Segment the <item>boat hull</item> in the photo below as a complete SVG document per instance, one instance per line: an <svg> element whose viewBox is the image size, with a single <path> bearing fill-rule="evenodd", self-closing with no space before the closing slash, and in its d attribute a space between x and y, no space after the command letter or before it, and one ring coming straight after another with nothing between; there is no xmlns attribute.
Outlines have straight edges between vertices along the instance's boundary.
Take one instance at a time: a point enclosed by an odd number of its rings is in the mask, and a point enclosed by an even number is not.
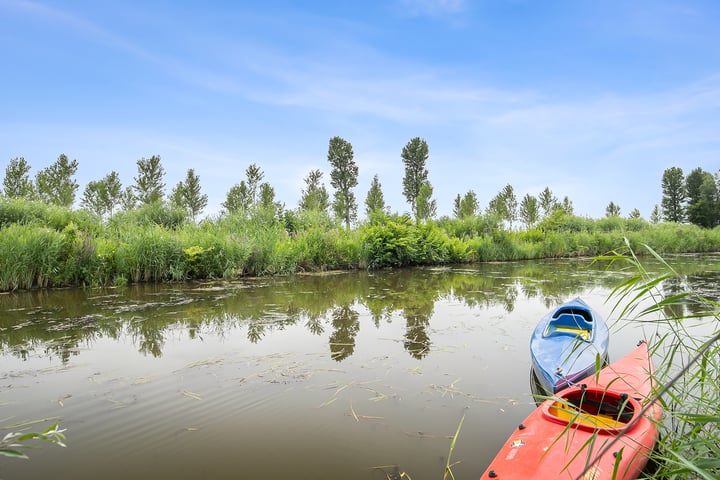
<svg viewBox="0 0 720 480"><path fill-rule="evenodd" d="M657 437L657 426L662 412L659 402L654 402L645 413L643 409L653 389L652 376L653 367L646 344L642 342L634 351L583 381L583 385L570 387L559 392L556 396L545 401L525 419L504 444L480 479L575 479L592 480L637 478L645 467Z"/></svg>
<svg viewBox="0 0 720 480"><path fill-rule="evenodd" d="M593 373L606 363L608 358L609 330L603 318L580 299L576 298L562 305L549 313L540 320L534 330L530 340L530 346L532 365L540 385L546 394L551 394L574 384Z"/></svg>

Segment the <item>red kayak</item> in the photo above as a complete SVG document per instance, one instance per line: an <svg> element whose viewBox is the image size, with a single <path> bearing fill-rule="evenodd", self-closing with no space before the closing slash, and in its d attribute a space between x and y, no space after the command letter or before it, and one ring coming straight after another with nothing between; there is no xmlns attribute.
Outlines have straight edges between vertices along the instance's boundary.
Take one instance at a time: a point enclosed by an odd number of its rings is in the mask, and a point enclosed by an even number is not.
<svg viewBox="0 0 720 480"><path fill-rule="evenodd" d="M657 440L657 426L663 410L657 401L641 416L641 411L646 404L654 387L652 379L653 365L644 340L629 354L582 381L582 385L568 387L542 403L513 433L480 479L572 479L591 480L614 479L636 479L647 465L648 457ZM608 450L606 445L617 439ZM604 450L599 460L594 460Z"/></svg>

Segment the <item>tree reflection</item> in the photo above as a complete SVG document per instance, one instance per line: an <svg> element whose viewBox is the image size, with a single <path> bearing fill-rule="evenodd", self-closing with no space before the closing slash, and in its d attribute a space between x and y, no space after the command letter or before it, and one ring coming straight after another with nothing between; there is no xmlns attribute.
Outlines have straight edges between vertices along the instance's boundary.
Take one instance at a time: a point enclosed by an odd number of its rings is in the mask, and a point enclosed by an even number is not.
<svg viewBox="0 0 720 480"><path fill-rule="evenodd" d="M360 328L359 317L359 313L350 307L350 305L344 305L334 309L332 313L332 325L334 330L329 339L331 358L338 362L343 360L354 353L355 345L355 338Z"/></svg>
<svg viewBox="0 0 720 480"><path fill-rule="evenodd" d="M168 332L180 329L186 331L189 340L202 339L202 334L233 335L240 329L246 329L249 343L260 343L270 332L283 329L289 325L302 325L314 336L328 335L329 356L340 362L354 353L363 310L370 320L362 328L378 328L401 317L406 322L402 340L406 353L417 359L425 358L433 345L429 333L437 301L445 299L458 301L473 309L487 309L498 306L511 313L520 298L537 298L549 308L597 286L613 289L626 275L606 265L576 258L572 260L483 264L453 268L420 268L370 272L346 272L328 275L299 275L294 277L251 279L238 282L196 285L136 285L126 288L85 290L77 289L21 292L0 296L0 352L25 360L39 352L60 358L64 364L83 351L79 346L93 343L96 339L129 337L142 354L161 357ZM664 294L668 297L685 290L681 282L686 281L707 298L717 299L717 281L720 276L720 257L707 257L700 261L694 257L678 257L684 277L667 279L663 284ZM664 312L668 317L680 317L700 313L673 305Z"/></svg>

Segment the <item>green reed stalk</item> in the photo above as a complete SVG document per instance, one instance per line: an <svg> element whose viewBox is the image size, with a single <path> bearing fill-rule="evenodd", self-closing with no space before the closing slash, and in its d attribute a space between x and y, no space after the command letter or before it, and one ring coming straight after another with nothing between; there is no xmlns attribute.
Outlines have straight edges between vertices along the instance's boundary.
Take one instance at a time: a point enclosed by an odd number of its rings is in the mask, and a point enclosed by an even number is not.
<svg viewBox="0 0 720 480"><path fill-rule="evenodd" d="M656 381L660 387L653 399L658 398L664 410L664 419L659 426L659 442L650 459L656 468L651 477L658 479L692 478L715 479L720 477L720 305L683 285L679 293L667 292L667 285L682 277L659 256L651 247L645 246L647 252L662 262L666 272L655 275L649 274L626 240L626 251L597 258L603 261L627 263L637 273L616 287L610 296L617 299L613 312L619 312L619 318L631 317L637 321L652 321L665 328L667 332L659 336L653 350L662 361L656 368ZM699 321L712 331L707 334L698 334L690 325ZM608 447L596 453L596 459L606 451Z"/></svg>

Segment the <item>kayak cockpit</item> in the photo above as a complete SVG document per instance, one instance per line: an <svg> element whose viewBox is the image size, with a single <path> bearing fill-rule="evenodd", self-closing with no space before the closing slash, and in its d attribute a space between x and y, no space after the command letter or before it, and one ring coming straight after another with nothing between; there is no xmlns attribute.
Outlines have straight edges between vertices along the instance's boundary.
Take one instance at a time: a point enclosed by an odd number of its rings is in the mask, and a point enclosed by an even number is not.
<svg viewBox="0 0 720 480"><path fill-rule="evenodd" d="M543 413L545 417L558 423L571 424L581 429L598 431L614 434L626 427L639 413L642 407L637 400L624 393L596 388L586 388L581 386L568 389L556 400L543 405Z"/></svg>
<svg viewBox="0 0 720 480"><path fill-rule="evenodd" d="M575 312L570 313L561 313L550 320L544 333L544 337L563 335L568 335L577 337L585 341L591 342L593 330L593 323L588 320L589 315L585 316Z"/></svg>

